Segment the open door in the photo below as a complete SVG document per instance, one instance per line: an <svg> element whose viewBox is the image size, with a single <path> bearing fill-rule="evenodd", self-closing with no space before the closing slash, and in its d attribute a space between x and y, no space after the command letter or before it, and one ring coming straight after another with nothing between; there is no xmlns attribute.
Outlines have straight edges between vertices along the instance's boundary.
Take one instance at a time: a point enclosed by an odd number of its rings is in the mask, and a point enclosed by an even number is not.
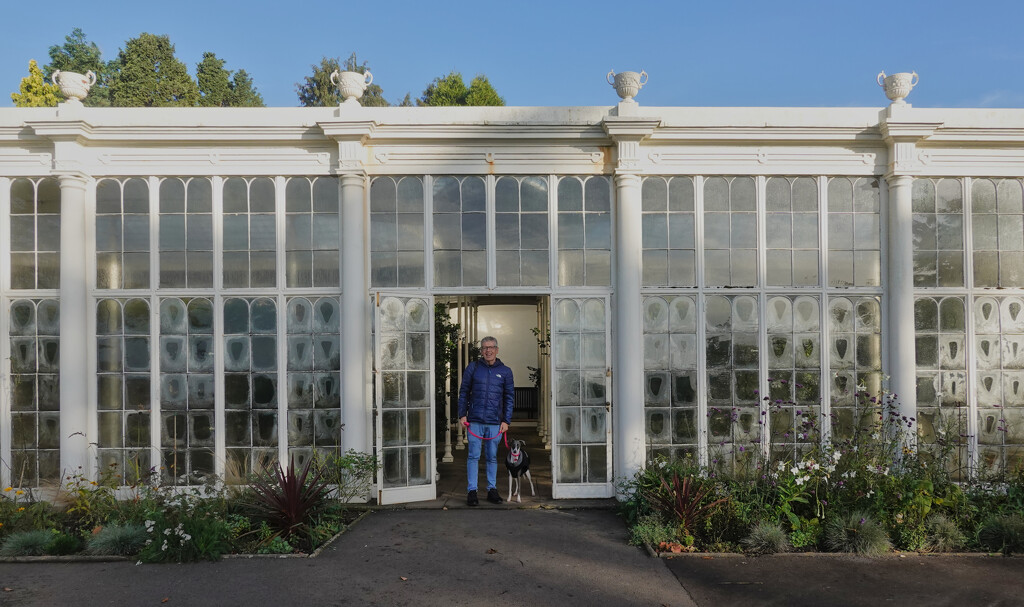
<svg viewBox="0 0 1024 607"><path fill-rule="evenodd" d="M607 297L553 297L552 302L552 391L554 403L551 422L553 431L552 458L553 498L609 498L613 495L611 438L612 434L609 308Z"/></svg>
<svg viewBox="0 0 1024 607"><path fill-rule="evenodd" d="M433 327L433 297L412 297L405 295L379 293L376 298L374 318L374 356L376 453L381 466L378 485L378 504L387 504L431 500L436 498L434 430Z"/></svg>

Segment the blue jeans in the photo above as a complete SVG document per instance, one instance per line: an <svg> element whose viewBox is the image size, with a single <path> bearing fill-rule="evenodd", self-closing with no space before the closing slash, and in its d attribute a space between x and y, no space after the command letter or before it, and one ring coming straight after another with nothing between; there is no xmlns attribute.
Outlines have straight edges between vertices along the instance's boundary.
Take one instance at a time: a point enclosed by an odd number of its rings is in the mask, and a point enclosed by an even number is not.
<svg viewBox="0 0 1024 607"><path fill-rule="evenodd" d="M500 429L499 424L486 424L470 421L468 437L468 456L467 463L468 491L477 491L479 463L482 442L485 448L485 455L487 483L487 488L492 489L496 488L498 439L484 440L477 438L474 434L484 438L497 437Z"/></svg>

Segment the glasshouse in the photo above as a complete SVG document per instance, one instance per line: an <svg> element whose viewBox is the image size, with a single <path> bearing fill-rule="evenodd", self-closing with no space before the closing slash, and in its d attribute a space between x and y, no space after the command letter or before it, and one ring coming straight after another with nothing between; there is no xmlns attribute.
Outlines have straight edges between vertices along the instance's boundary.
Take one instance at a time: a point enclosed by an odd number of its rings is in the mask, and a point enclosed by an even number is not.
<svg viewBox="0 0 1024 607"><path fill-rule="evenodd" d="M320 450L375 453L379 470L367 499L388 503L435 499L440 463L466 457L450 387L484 335L496 335L516 383L516 426L535 432L550 455L554 499L612 497L618 483L661 454L735 467L759 452L801 448L800 409L821 416L824 440L849 433L859 422L857 391L893 394L901 415L916 421L913 448L925 449L948 436L958 437L955 460L962 471L1012 468L1024 457L1024 110L915 108L908 102L911 74L886 77L877 108L648 107L638 103L639 73L618 73L615 105L579 107L362 107L355 92L336 108L92 108L80 103L88 89L72 90L57 108L0 108L0 474L3 486L42 488L74 470L91 479L112 463L140 477L154 470L164 485L191 485L210 475L248 474L274 461L302 461ZM454 358L438 354L438 317L455 327Z"/></svg>

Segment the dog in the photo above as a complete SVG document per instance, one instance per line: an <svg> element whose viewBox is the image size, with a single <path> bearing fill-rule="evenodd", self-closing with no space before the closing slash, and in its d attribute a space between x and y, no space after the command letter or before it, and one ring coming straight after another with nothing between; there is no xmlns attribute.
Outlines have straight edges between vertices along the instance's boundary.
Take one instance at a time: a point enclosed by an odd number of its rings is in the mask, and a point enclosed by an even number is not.
<svg viewBox="0 0 1024 607"><path fill-rule="evenodd" d="M514 495L517 502L521 502L520 490L521 486L521 480L523 476L529 481L531 489L531 495L535 496L535 492L534 487L529 469L530 458L524 449L525 441L519 440L512 440L510 449L508 450L505 463L509 473L509 492L507 501L511 502ZM513 480L515 484L515 489L513 493Z"/></svg>

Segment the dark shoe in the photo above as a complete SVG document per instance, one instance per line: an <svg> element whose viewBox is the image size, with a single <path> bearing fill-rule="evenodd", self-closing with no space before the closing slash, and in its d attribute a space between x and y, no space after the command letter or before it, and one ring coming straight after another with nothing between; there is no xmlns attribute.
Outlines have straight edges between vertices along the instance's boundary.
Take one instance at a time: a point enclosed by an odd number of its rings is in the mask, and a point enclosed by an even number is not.
<svg viewBox="0 0 1024 607"><path fill-rule="evenodd" d="M501 504L503 500L500 496L496 488L492 488L488 490L487 500L492 503L497 504Z"/></svg>
<svg viewBox="0 0 1024 607"><path fill-rule="evenodd" d="M477 506L479 502L476 489L468 492L467 499L467 506Z"/></svg>

